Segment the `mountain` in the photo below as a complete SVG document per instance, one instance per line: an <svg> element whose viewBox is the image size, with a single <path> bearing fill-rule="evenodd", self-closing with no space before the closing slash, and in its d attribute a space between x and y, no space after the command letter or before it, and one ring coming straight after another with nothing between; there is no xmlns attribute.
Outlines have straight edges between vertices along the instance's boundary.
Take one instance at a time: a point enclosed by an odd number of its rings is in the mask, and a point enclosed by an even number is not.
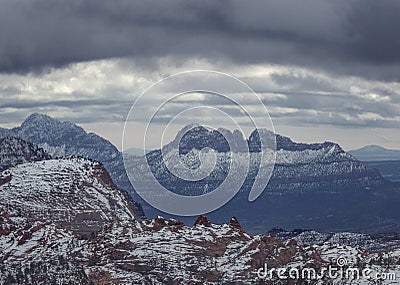
<svg viewBox="0 0 400 285"><path fill-rule="evenodd" d="M28 162L46 160L52 158L47 152L33 144L17 138L13 137L6 137L1 139L0 140L0 172L12 166Z"/></svg>
<svg viewBox="0 0 400 285"><path fill-rule="evenodd" d="M33 223L37 220L51 222L60 227L68 229L78 235L87 236L102 229L106 221L118 220L135 222L139 219L134 211L128 204L125 198L111 179L108 173L100 163L77 157L39 161L22 164L2 172L0 179L0 208L5 211L7 216L20 215L26 218L26 223Z"/></svg>
<svg viewBox="0 0 400 285"><path fill-rule="evenodd" d="M221 223L226 216L237 216L248 231L252 233L264 232L276 226L291 228L309 228L321 231L347 231L376 232L374 231L400 230L399 215L396 204L400 202L399 185L386 180L374 169L345 152L339 145L331 142L308 144L294 142L289 138L264 130L255 130L247 140L240 133L222 129L212 131L200 126L189 126L178 133L176 139L159 150L148 153L145 158L135 157L129 158L129 167L134 167L136 176L145 181L149 178L144 165L148 163L158 182L169 190L182 195L195 196L210 192L223 183L229 172L231 160L245 167L248 163L250 167L244 182L236 196L221 208L208 214L214 221ZM262 195L252 202L248 201L249 193L258 172L267 166L261 164L261 152L276 156L276 163L270 181ZM201 177L200 149L209 146L215 150L202 152L202 163L209 163L216 154L216 163L211 173L206 177L197 181L184 180L172 174L168 168L184 174L186 165ZM269 138L276 135L276 152L272 153L271 146L267 145L261 150L260 135ZM248 145L250 162L242 148L244 143ZM178 163L176 156L170 155L177 150L183 163ZM149 208L146 212L151 216L161 213ZM234 142L230 147L224 137ZM189 223L194 220L189 218L180 218Z"/></svg>
<svg viewBox="0 0 400 285"><path fill-rule="evenodd" d="M76 155L95 160L101 162L109 172L118 187L127 192L132 196L133 190L125 171L122 155L120 152L112 143L96 134L92 133L88 133L82 128L70 122L63 122L42 114L35 113L31 115L18 127L11 129L0 128L0 138L10 136L17 137L34 144L48 152L53 157L58 157L72 155ZM140 204L130 198L131 205L139 216L146 217Z"/></svg>
<svg viewBox="0 0 400 285"><path fill-rule="evenodd" d="M396 160L400 160L400 150L397 150L387 149L383 147L375 145L368 145L359 149L351 150L350 149L349 154L353 155L353 156L362 161L379 161Z"/></svg>
<svg viewBox="0 0 400 285"><path fill-rule="evenodd" d="M267 130L255 130L246 141L242 135L228 130L209 131L205 128L200 126L186 131L184 136L178 133L177 138L163 148L166 160L164 164L161 150L156 150L147 154L146 161L139 158L132 158L132 166L139 170L144 169L141 163L149 163L153 173L161 184L171 189L168 190L185 195L202 195L206 184L209 193L223 182L228 173L230 160L237 160L244 168L247 162L245 150L236 147L247 144L250 152L250 164L249 175L243 188L250 189L259 169L266 166L260 164L260 155L262 151L276 156L276 162L272 177L268 186L269 192L280 192L297 193L311 191L317 188L326 192L347 189L363 189L367 187L378 186L387 183L377 171L348 154L337 144L329 142L311 144L297 143L286 137L276 134L276 152L272 152L268 145L263 151L260 144L259 133L266 137L275 135ZM198 159L199 151L207 145L216 151L203 153L204 157L203 162L212 161L211 157L216 153L218 158L215 169L210 176L199 182L184 181L178 178L168 171L167 165L178 171L184 171L177 168L182 167L177 161L168 161L177 158L169 154L175 149L179 150L180 158L184 161L184 165L190 165L194 168L199 163ZM233 144L235 148L232 152L224 136L230 136L235 137ZM140 175L146 175L139 171Z"/></svg>

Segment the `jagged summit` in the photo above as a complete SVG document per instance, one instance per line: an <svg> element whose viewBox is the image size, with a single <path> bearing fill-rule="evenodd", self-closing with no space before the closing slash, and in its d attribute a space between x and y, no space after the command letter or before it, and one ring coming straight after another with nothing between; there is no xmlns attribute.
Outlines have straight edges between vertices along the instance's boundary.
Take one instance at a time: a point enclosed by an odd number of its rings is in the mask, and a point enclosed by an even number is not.
<svg viewBox="0 0 400 285"><path fill-rule="evenodd" d="M237 229L238 230L243 230L237 218L236 217L232 217L229 222L229 225Z"/></svg>
<svg viewBox="0 0 400 285"><path fill-rule="evenodd" d="M344 152L342 148L337 144L332 142L314 143L310 144L304 143L298 143L293 141L288 137L273 133L272 131L265 129L255 129L246 140L240 131L236 129L232 132L231 130L223 128L219 128L215 130L211 130L201 125L192 123L182 128L177 134L174 140L170 144L166 146L166 149L170 149L174 147L179 149L180 154L187 154L190 150L195 149L199 150L205 147L211 148L218 152L227 152L231 151L238 152L261 152L261 146L260 135L266 145L263 145L264 149L286 150L293 151L315 150L334 147L339 152ZM230 140L231 145L228 144Z"/></svg>
<svg viewBox="0 0 400 285"><path fill-rule="evenodd" d="M211 226L211 221L204 215L200 215L197 219L194 224L194 226L199 225L207 227Z"/></svg>
<svg viewBox="0 0 400 285"><path fill-rule="evenodd" d="M37 113L33 113L27 117L21 125L21 127L23 127L34 124L49 124L54 123L56 124L61 123L60 121L45 114Z"/></svg>
<svg viewBox="0 0 400 285"><path fill-rule="evenodd" d="M257 152L261 151L260 136L265 138L265 142L271 142L275 135L276 150L301 151L308 150L319 150L317 149L336 147L337 151L344 152L343 150L337 143L326 141L322 143L304 143L294 142L291 138L287 137L277 134L275 134L268 130L264 129L256 130L251 133L248 140L249 148L251 152ZM271 148L271 145L266 145L265 148Z"/></svg>
<svg viewBox="0 0 400 285"><path fill-rule="evenodd" d="M69 121L61 121L44 114L34 113L27 117L20 126L10 129L1 129L0 135L3 137L7 136L14 136L44 147L54 156L67 155L81 155L85 157L99 160L99 157L91 157L90 153L85 153L80 147L92 148L94 149L102 147L104 152L117 152L118 150L107 140L93 133L87 133L84 129ZM111 150L103 147L107 145Z"/></svg>
<svg viewBox="0 0 400 285"><path fill-rule="evenodd" d="M53 151L52 146L57 146L64 141L65 144L70 143L74 140L74 137L83 137L87 134L84 129L68 121L61 121L44 114L34 113L27 117L20 127L9 130L17 136L33 142L37 144L49 144L49 152ZM73 153L64 153L68 155Z"/></svg>
<svg viewBox="0 0 400 285"><path fill-rule="evenodd" d="M214 129L210 129L198 124L189 124L180 130L173 141L164 148L166 149L179 148L180 154L185 154L194 148L199 150L208 147L213 149L218 152L227 152L231 151L238 152L247 152L247 143L242 133L238 130L231 131L231 130L223 128Z"/></svg>

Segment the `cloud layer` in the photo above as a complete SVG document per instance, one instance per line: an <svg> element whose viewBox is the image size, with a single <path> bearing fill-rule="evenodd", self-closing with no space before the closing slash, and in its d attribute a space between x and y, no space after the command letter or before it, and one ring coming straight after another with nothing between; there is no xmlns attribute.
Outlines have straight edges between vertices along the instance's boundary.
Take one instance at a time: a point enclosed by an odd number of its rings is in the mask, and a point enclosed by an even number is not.
<svg viewBox="0 0 400 285"><path fill-rule="evenodd" d="M349 0L329 1L309 0L301 1L291 0L257 1L250 2L236 0L214 1L209 0L203 1L137 1L119 0L115 1L79 0L64 1L22 0L18 1L1 1L0 20L0 72L22 72L40 70L46 66L63 66L74 62L121 57L132 57L147 67L151 59L168 56L183 59L195 57L229 61L239 64L268 63L297 65L336 74L355 75L387 81L399 80L400 46L400 16L400 1Z"/></svg>
<svg viewBox="0 0 400 285"><path fill-rule="evenodd" d="M106 124L114 124L111 131L115 131L115 123L121 128L133 102L144 90L167 74L172 74L194 68L216 70L223 70L238 77L255 90L266 106L278 131L288 131L287 135L296 136L290 128L301 128L310 132L317 127L325 126L326 130L320 132L327 134L331 128L350 129L363 129L364 134L368 135L368 129L382 129L384 133L392 133L392 145L400 140L396 134L400 123L400 84L395 82L375 81L350 76L333 77L329 74L321 72L317 73L311 69L281 65L224 65L207 61L189 60L177 66L173 59L164 58L157 63L158 69L151 71L142 69L134 60L115 59L72 64L65 68L53 69L45 74L4 74L0 76L0 124L8 126L16 125L32 112L43 112L61 119L70 120L85 125L107 136L110 131ZM227 101L215 96L196 95L192 94L170 103L161 110L158 120L167 121L172 119L177 110L199 106L208 106L218 108L226 112L238 121L244 120L244 116L237 107ZM247 94L236 94L246 99L245 107L255 115L265 116L259 103ZM208 118L222 123L219 118L210 117L205 113L198 112L191 119L195 122ZM162 95L147 98L145 103L149 106L159 106ZM349 145L354 138L328 137L332 140L337 140ZM122 128L119 133L112 133L112 139L118 146L121 138ZM303 135L296 137L301 140L316 140L314 134L307 138L307 131ZM216 83L204 80L204 89ZM193 87L188 81L182 88L189 90ZM167 84L162 91L166 94L172 90ZM181 124L187 124L188 120L182 120Z"/></svg>

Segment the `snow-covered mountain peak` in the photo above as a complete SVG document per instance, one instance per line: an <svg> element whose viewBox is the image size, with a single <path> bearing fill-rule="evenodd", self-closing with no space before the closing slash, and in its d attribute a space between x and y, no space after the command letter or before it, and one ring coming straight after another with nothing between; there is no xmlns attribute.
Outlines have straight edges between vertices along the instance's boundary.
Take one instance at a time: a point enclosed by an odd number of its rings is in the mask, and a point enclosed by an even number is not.
<svg viewBox="0 0 400 285"><path fill-rule="evenodd" d="M56 138L65 132L76 135L86 133L83 129L68 121L61 121L44 114L34 113L27 117L20 127L15 128L14 132L16 131L21 134L21 137L24 136L36 135L37 140L41 140L49 138Z"/></svg>
<svg viewBox="0 0 400 285"><path fill-rule="evenodd" d="M46 128L51 127L72 128L73 128L81 132L84 131L82 128L77 126L71 122L67 121L61 121L51 117L45 114L35 113L33 113L27 117L21 125L22 130L23 129L28 129L34 127L38 128L39 127L44 127Z"/></svg>

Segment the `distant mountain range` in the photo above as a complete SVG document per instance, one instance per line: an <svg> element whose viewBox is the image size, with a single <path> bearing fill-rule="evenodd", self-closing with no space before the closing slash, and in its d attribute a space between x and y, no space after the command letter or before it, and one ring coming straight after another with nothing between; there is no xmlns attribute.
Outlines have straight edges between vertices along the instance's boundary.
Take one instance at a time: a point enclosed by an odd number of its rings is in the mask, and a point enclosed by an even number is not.
<svg viewBox="0 0 400 285"><path fill-rule="evenodd" d="M399 160L400 162L400 150L397 150L387 149L383 147L376 145L368 145L359 149L351 150L350 149L349 154L353 155L353 156L362 161L378 161Z"/></svg>

